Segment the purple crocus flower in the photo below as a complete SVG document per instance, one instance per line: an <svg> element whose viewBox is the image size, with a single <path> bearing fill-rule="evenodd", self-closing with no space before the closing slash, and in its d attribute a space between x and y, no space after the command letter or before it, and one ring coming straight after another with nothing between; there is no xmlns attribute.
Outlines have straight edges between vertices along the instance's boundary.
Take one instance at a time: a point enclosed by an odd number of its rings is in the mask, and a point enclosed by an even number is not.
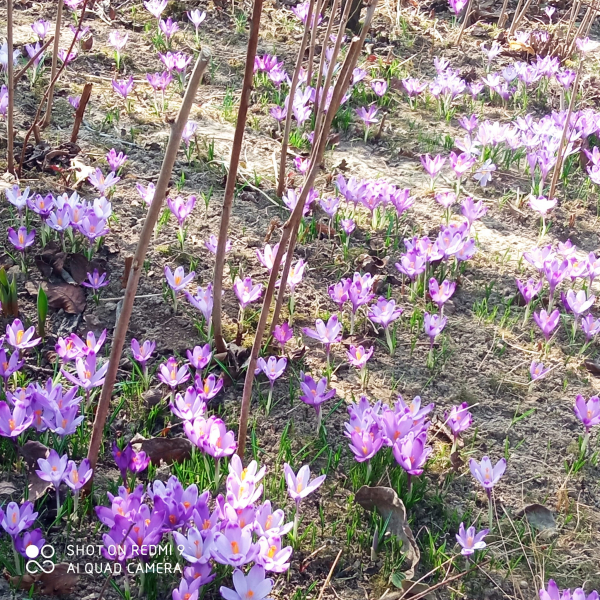
<svg viewBox="0 0 600 600"><path fill-rule="evenodd" d="M190 375L188 366L185 364L180 367L179 368L176 357L171 356L166 362L160 365L158 375L161 382L168 386L173 390L178 386L188 381Z"/></svg>
<svg viewBox="0 0 600 600"><path fill-rule="evenodd" d="M465 556L471 556L476 550L480 550L486 547L486 544L483 540L485 536L489 533L489 529L484 529L477 533L476 529L473 525L465 531L464 525L461 521L459 528L459 532L456 536L456 538L461 547L461 554Z"/></svg>
<svg viewBox="0 0 600 600"><path fill-rule="evenodd" d="M117 466L120 471L124 484L127 485L127 471L132 454L133 450L129 442L123 450L118 447L117 443L113 441L112 448L112 454L114 459Z"/></svg>
<svg viewBox="0 0 600 600"><path fill-rule="evenodd" d="M195 121L188 121L186 124L182 133L182 138L185 144L189 147L191 139L195 133L197 129L198 125Z"/></svg>
<svg viewBox="0 0 600 600"><path fill-rule="evenodd" d="M586 342L588 342L596 336L600 331L600 319L595 319L590 313L583 318L581 322L582 328L586 336Z"/></svg>
<svg viewBox="0 0 600 600"><path fill-rule="evenodd" d="M38 528L31 531L25 531L22 536L18 536L14 538L16 550L24 557L28 560L35 554L39 555L43 546L44 546L46 541L40 528Z"/></svg>
<svg viewBox="0 0 600 600"><path fill-rule="evenodd" d="M143 366L145 365L150 358L157 344L153 341L145 340L141 346L140 345L137 339L133 338L131 341L131 347L133 358Z"/></svg>
<svg viewBox="0 0 600 600"><path fill-rule="evenodd" d="M317 489L326 480L326 475L318 476L310 482L310 466L304 465L298 472L296 476L288 463L284 463L284 473L290 497L299 505L301 501Z"/></svg>
<svg viewBox="0 0 600 600"><path fill-rule="evenodd" d="M384 96L388 88L386 80L373 80L371 83L371 87L375 94L380 97Z"/></svg>
<svg viewBox="0 0 600 600"><path fill-rule="evenodd" d="M185 271L183 266L177 267L173 273L169 266L165 264L164 271L165 277L170 288L176 293L183 290L192 281L195 276L195 272L193 271L186 276Z"/></svg>
<svg viewBox="0 0 600 600"><path fill-rule="evenodd" d="M127 98L132 91L134 87L134 80L132 76L126 80L112 80L112 86L115 92L116 92L125 99Z"/></svg>
<svg viewBox="0 0 600 600"><path fill-rule="evenodd" d="M173 77L170 72L166 71L161 73L147 74L146 77L148 82L152 88L156 91L160 90L164 91L173 80Z"/></svg>
<svg viewBox="0 0 600 600"><path fill-rule="evenodd" d="M362 346L358 346L350 345L349 349L347 352L347 358L351 365L357 368L364 368L367 362L370 358L374 351L374 346L367 350Z"/></svg>
<svg viewBox="0 0 600 600"><path fill-rule="evenodd" d="M539 313L533 313L534 320L541 330L547 342L549 340L552 332L558 324L560 315L559 311L555 309L552 313L548 313L545 309L541 309Z"/></svg>
<svg viewBox="0 0 600 600"><path fill-rule="evenodd" d="M443 316L443 307L444 305L454 293L456 288L456 282L444 280L440 286L435 278L431 277L429 281L429 291L432 301L435 302Z"/></svg>
<svg viewBox="0 0 600 600"><path fill-rule="evenodd" d="M220 531L215 534L214 541L214 547L212 551L212 556L218 563L231 566L238 567L245 565L254 560L258 553L259 548L257 544L252 544L252 532L247 528L243 529L236 523L230 522Z"/></svg>
<svg viewBox="0 0 600 600"><path fill-rule="evenodd" d="M77 377L61 367L61 373L70 381L76 385L84 388L89 398L89 394L92 388L102 386L104 382L104 378L109 365L108 361L101 367L97 371L97 365L96 354L92 351L84 357L80 357L76 359L76 365Z"/></svg>
<svg viewBox="0 0 600 600"><path fill-rule="evenodd" d="M59 491L60 485L64 477L68 462L68 455L66 454L60 457L56 450L51 449L47 459L43 458L38 459L38 464L40 469L35 471L39 478L52 484L56 488L57 508L60 512L60 504Z"/></svg>
<svg viewBox="0 0 600 600"><path fill-rule="evenodd" d="M264 357L259 357L257 363L257 367L254 374L258 374L262 371L267 377L273 386L274 381L282 375L287 365L287 358L283 357L278 358L275 356L271 356L265 361Z"/></svg>
<svg viewBox="0 0 600 600"><path fill-rule="evenodd" d="M377 434L375 435L368 431L354 431L350 436L350 441L349 447L355 458L358 463L369 461L374 457L381 448L384 441L382 436Z"/></svg>
<svg viewBox="0 0 600 600"><path fill-rule="evenodd" d="M15 248L21 252L23 252L34 243L36 231L32 230L28 233L26 226L22 226L16 231L11 226L7 230L8 238Z"/></svg>
<svg viewBox="0 0 600 600"><path fill-rule="evenodd" d="M105 177L101 169L96 168L95 172L91 174L88 178L88 182L98 190L101 195L105 195L106 191L120 181L120 177L118 177L112 171Z"/></svg>
<svg viewBox="0 0 600 600"><path fill-rule="evenodd" d="M424 465L433 451L431 447L426 446L426 431L416 435L411 431L405 437L400 439L393 445L392 450L397 463L406 471L409 476L417 476L422 474Z"/></svg>
<svg viewBox="0 0 600 600"><path fill-rule="evenodd" d="M355 111L357 115L363 122L365 126L365 136L364 140L367 141L369 131L371 127L379 122L376 116L378 110L373 104L367 108L363 106Z"/></svg>
<svg viewBox="0 0 600 600"><path fill-rule="evenodd" d="M265 570L261 565L257 564L250 569L249 573L245 576L242 570L236 569L233 574L233 583L235 591L224 586L220 586L220 594L226 600L268 600L268 596L272 589L273 585L273 580L265 577Z"/></svg>
<svg viewBox="0 0 600 600"><path fill-rule="evenodd" d="M444 414L445 423L452 432L454 441L452 449L453 453L456 449L457 441L461 433L467 430L471 425L473 421L472 415L468 410L468 403L464 402L457 406L453 406L449 413Z"/></svg>
<svg viewBox="0 0 600 600"><path fill-rule="evenodd" d="M447 322L447 318L439 315L431 314L425 311L424 316L424 330L426 334L429 337L431 346L432 348L436 338L441 332L444 328Z"/></svg>
<svg viewBox="0 0 600 600"><path fill-rule="evenodd" d="M291 546L282 548L282 544L281 537L277 535L273 535L268 538L263 537L258 540L259 550L256 560L257 565L264 566L265 570L277 573L283 573L289 569L290 563L288 562L293 550Z"/></svg>
<svg viewBox="0 0 600 600"><path fill-rule="evenodd" d="M7 506L5 512L0 510L0 524L5 531L14 539L23 531L32 525L39 514L33 511L34 507L31 502L27 501L20 506L14 502L10 502Z"/></svg>
<svg viewBox="0 0 600 600"><path fill-rule="evenodd" d="M191 195L186 201L181 195L173 199L169 197L167 199L167 205L171 212L177 220L180 228L183 228L185 221L191 213L196 203L196 195Z"/></svg>
<svg viewBox="0 0 600 600"><path fill-rule="evenodd" d="M177 21L173 21L172 17L168 17L166 21L162 19L159 20L159 28L164 34L167 40L170 40L173 35L179 30L179 27Z"/></svg>
<svg viewBox="0 0 600 600"><path fill-rule="evenodd" d="M519 290L526 304L529 305L534 298L539 294L542 288L542 282L537 282L533 279L529 279L525 284L518 279L516 279L516 283Z"/></svg>
<svg viewBox="0 0 600 600"><path fill-rule="evenodd" d="M42 338L34 338L35 332L35 326L32 326L25 330L23 324L19 319L15 319L11 324L6 326L6 342L16 350L20 350L21 351L38 345Z"/></svg>
<svg viewBox="0 0 600 600"><path fill-rule="evenodd" d="M134 473L139 473L145 470L148 466L150 461L150 457L143 451L136 452L133 448L132 451L128 466L129 470Z"/></svg>
<svg viewBox="0 0 600 600"><path fill-rule="evenodd" d="M327 358L329 362L329 356L331 344L341 341L342 326L339 322L337 315L335 314L329 318L327 325L320 319L316 319L316 330L305 328L302 329L303 333L309 337L316 339L325 345L326 349Z"/></svg>
<svg viewBox="0 0 600 600"><path fill-rule="evenodd" d="M42 19L41 19L31 24L31 27L35 35L37 36L39 40L44 40L48 32L50 25L50 23Z"/></svg>
<svg viewBox="0 0 600 600"><path fill-rule="evenodd" d="M345 234L348 236L353 232L356 226L356 224L354 220L350 218L346 219L344 219L340 220L340 224Z"/></svg>
<svg viewBox="0 0 600 600"><path fill-rule="evenodd" d="M200 370L204 369L210 362L212 355L210 344L206 344L203 346L195 346L193 351L187 350L187 357L190 363L195 369Z"/></svg>
<svg viewBox="0 0 600 600"><path fill-rule="evenodd" d="M503 474L506 468L506 460L502 458L493 466L490 460L487 456L484 456L479 464L475 459L471 458L469 462L470 469L472 474L475 478L483 487L489 493L494 486L499 480Z"/></svg>
<svg viewBox="0 0 600 600"><path fill-rule="evenodd" d="M285 320L281 325L277 325L274 329L273 334L274 339L283 347L293 336L293 330Z"/></svg>
<svg viewBox="0 0 600 600"><path fill-rule="evenodd" d="M438 155L433 158L428 154L420 156L421 163L426 172L428 173L431 179L431 189L433 189L435 181L444 165L447 160L440 155Z"/></svg>
<svg viewBox="0 0 600 600"><path fill-rule="evenodd" d="M12 412L6 402L0 400L0 434L4 437L16 437L28 428L33 423L34 413L28 414L29 410L25 405L19 402L16 403ZM13 356L17 354L16 352Z"/></svg>
<svg viewBox="0 0 600 600"><path fill-rule="evenodd" d="M337 390L333 389L327 392L327 388L328 382L326 377L321 378L317 383L310 375L300 372L300 387L302 394L299 399L306 404L313 407L317 414L317 432L319 431L322 417L321 405L335 396Z"/></svg>
<svg viewBox="0 0 600 600"><path fill-rule="evenodd" d="M74 491L78 491L91 479L93 471L89 461L87 458L82 460L78 468L74 461L69 461L64 472L64 482Z"/></svg>
<svg viewBox="0 0 600 600"><path fill-rule="evenodd" d="M322 198L318 201L321 207L330 219L334 218L339 208L340 202L339 197L330 197L328 198Z"/></svg>
<svg viewBox="0 0 600 600"><path fill-rule="evenodd" d="M211 553L214 549L214 542L212 532L204 538L197 528L191 527L187 531L187 537L176 531L173 532L174 539L178 546L184 547L181 554L188 562L203 564L207 563L211 558Z"/></svg>
<svg viewBox="0 0 600 600"><path fill-rule="evenodd" d="M238 277L236 277L233 287L241 307L243 311L250 303L258 301L261 297L263 285L259 284L253 285L251 277L247 276L242 280Z"/></svg>
<svg viewBox="0 0 600 600"><path fill-rule="evenodd" d="M389 327L391 323L398 319L403 314L403 307L397 307L394 299L387 300L385 297L380 296L378 299L376 304L370 307L370 311L367 315L371 321L380 325L385 329Z"/></svg>
<svg viewBox="0 0 600 600"><path fill-rule="evenodd" d="M112 172L118 172L124 165L128 158L123 152L117 153L113 147L106 155L106 159L110 168Z"/></svg>
<svg viewBox="0 0 600 600"><path fill-rule="evenodd" d="M202 313L206 322L208 323L211 317L213 305L213 300L212 283L209 283L206 288L198 286L196 296L192 296L192 294L186 291L185 295L188 301L198 310Z"/></svg>
<svg viewBox="0 0 600 600"><path fill-rule="evenodd" d="M214 234L211 234L208 240L205 241L205 245L208 250L213 254L217 255L218 239ZM228 253L231 249L231 242L228 240L226 240L225 249L225 253Z"/></svg>
<svg viewBox="0 0 600 600"><path fill-rule="evenodd" d="M95 292L101 288L109 285L106 272L99 274L98 270L95 268L93 273L87 273L87 281L83 281L81 285L93 289Z"/></svg>
<svg viewBox="0 0 600 600"><path fill-rule="evenodd" d="M547 373L550 372L551 368L544 368L544 363L533 360L530 366L530 373L531 381L533 382L539 379L544 378Z"/></svg>
<svg viewBox="0 0 600 600"><path fill-rule="evenodd" d="M483 206L483 201L481 200L477 203L475 203L472 197L466 197L461 206L461 212L468 222L470 228L475 221L481 219L486 213L488 209L487 207Z"/></svg>
<svg viewBox="0 0 600 600"><path fill-rule="evenodd" d="M586 402L585 398L581 395L577 395L574 407L574 412L577 417L582 423L588 434L593 426L600 424L600 400L598 396L593 396Z"/></svg>
<svg viewBox="0 0 600 600"><path fill-rule="evenodd" d="M144 6L155 18L160 19L161 14L165 9L168 3L168 0L149 0L144 2Z"/></svg>
<svg viewBox="0 0 600 600"><path fill-rule="evenodd" d="M187 12L187 16L194 26L197 32L199 27L206 17L206 12L205 12L198 9Z"/></svg>

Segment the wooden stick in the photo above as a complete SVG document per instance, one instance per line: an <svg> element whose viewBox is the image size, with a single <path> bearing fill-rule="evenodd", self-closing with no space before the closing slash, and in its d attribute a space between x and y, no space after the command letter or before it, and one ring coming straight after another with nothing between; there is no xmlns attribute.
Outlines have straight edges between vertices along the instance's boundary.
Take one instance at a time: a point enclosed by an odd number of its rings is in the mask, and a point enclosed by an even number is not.
<svg viewBox="0 0 600 600"><path fill-rule="evenodd" d="M26 72L31 66L34 62L47 48L53 40L55 36L50 36L50 37L34 56L31 57L28 62L14 77L14 82L15 86L20 79Z"/></svg>
<svg viewBox="0 0 600 600"><path fill-rule="evenodd" d="M91 82L85 84L76 113L70 141L75 144L77 141L79 130L82 122L86 107L90 97L93 85Z"/></svg>
<svg viewBox="0 0 600 600"><path fill-rule="evenodd" d="M532 2L532 0L526 0L521 13L515 13L515 16L509 32L509 36L513 35L516 28L524 17L528 9Z"/></svg>
<svg viewBox="0 0 600 600"><path fill-rule="evenodd" d="M571 56L574 52L576 41L579 37L584 37L583 32L587 27L588 22L590 21L595 11L592 7L588 7L588 9L585 14L580 24L575 33L571 42L568 46L566 56ZM568 45L568 40L566 40L566 41Z"/></svg>
<svg viewBox="0 0 600 600"><path fill-rule="evenodd" d="M292 112L293 100L296 92L299 76L308 39L314 6L316 0L310 0L304 31L289 91L286 111L286 118L282 140L281 154L279 168L279 174L277 184L277 196L281 197L284 191L285 179L285 171L287 160L287 152L292 119Z"/></svg>
<svg viewBox="0 0 600 600"><path fill-rule="evenodd" d="M57 63L61 32L63 7L64 3L63 0L58 0L56 21L53 52L50 78L51 82L48 91L48 98L45 116L41 124L42 127L46 127L51 123L52 117L52 107L53 103L54 87L56 79ZM85 10L84 8L81 15L81 21L83 21ZM65 64L67 62L70 52L66 56ZM75 41L79 32L77 32L74 41Z"/></svg>
<svg viewBox="0 0 600 600"><path fill-rule="evenodd" d="M472 4L473 0L468 0L467 8L466 8L463 22L456 41L456 45L459 47L464 33L469 23L471 12Z"/></svg>
<svg viewBox="0 0 600 600"><path fill-rule="evenodd" d="M293 257L293 252L288 252L285 262L270 328L269 336L273 336L274 328L278 323L281 310L284 301L286 286ZM345 28L349 15L352 3L348 0L345 5L343 14L341 18L339 30L332 56L331 65L334 65L338 57L341 45L341 38ZM320 132L322 125L322 121L326 113L325 113L324 104L317 111L315 122L315 132ZM323 94L330 88L334 68L330 68L327 74L325 82L323 86ZM299 221L291 235L289 243L289 248L294 248L296 243L299 227Z"/></svg>
<svg viewBox="0 0 600 600"><path fill-rule="evenodd" d="M314 54L318 30L318 19L321 13L322 7L322 0L317 0L315 15L309 20L307 15L307 24L312 27L311 38L309 49L309 54L307 66L307 86L311 85L314 58ZM322 51L324 53L324 45ZM326 44L326 39L323 43Z"/></svg>
<svg viewBox="0 0 600 600"><path fill-rule="evenodd" d="M343 548L339 550L339 551L334 561L326 579L322 587L319 595L318 600L322 600L326 589L329 584L331 580L336 566L343 552Z"/></svg>
<svg viewBox="0 0 600 600"><path fill-rule="evenodd" d="M254 64L257 48L263 0L254 0L250 32L247 49L244 78L232 148L231 155L224 196L215 262L213 288L213 307L212 316L213 328L217 353L226 352L226 345L222 332L222 290L226 243L234 196L241 151L254 75Z"/></svg>
<svg viewBox="0 0 600 600"><path fill-rule="evenodd" d="M513 23L519 13L520 12L523 1L524 0L518 0L517 6L516 7L515 12L513 16ZM512 24L511 22L511 26L509 29L509 35L512 31Z"/></svg>
<svg viewBox="0 0 600 600"><path fill-rule="evenodd" d="M377 0L373 0L368 8L360 38L355 37L352 41L341 69L333 92L332 99L321 130L315 132L315 141L311 158L311 163L298 201L290 217L283 228L278 250L273 261L273 265L265 294L244 383L238 434L238 455L243 459L245 451L250 404L255 369L258 357L262 344L262 340L266 327L279 270L283 254L286 250L292 232L302 218L304 206L310 189L316 177L325 149L331 124L350 82L353 69L356 64L377 5ZM289 247L288 252L293 252L293 247ZM329 90L324 90L324 95Z"/></svg>
<svg viewBox="0 0 600 600"><path fill-rule="evenodd" d="M548 199L553 199L555 194L557 182L562 168L563 156L563 147L565 144L566 137L578 90L580 75L582 68L583 60L581 57L574 82L572 88L571 96L566 118L561 137L560 143L557 150L557 156L550 187Z"/></svg>
<svg viewBox="0 0 600 600"><path fill-rule="evenodd" d="M13 4L12 0L8 0L7 5L7 46L8 58L7 63L8 95L7 118L7 169L9 173L15 175L14 162L14 93L15 89L14 74L13 45Z"/></svg>
<svg viewBox="0 0 600 600"><path fill-rule="evenodd" d="M20 163L18 169L18 176L21 176L28 141L31 134L35 132L36 141L38 140L39 134L38 128L41 124L38 120L44 103L49 96L51 90L67 65L68 60L65 60L52 79L49 86L43 96L41 100L32 123L25 136L21 153ZM71 53L81 29L84 18L86 8L89 0L84 0L81 14L75 34L67 53L67 59Z"/></svg>
<svg viewBox="0 0 600 600"><path fill-rule="evenodd" d="M504 23L507 18L506 9L507 11L508 0L504 0L498 21L498 28L503 28Z"/></svg>
<svg viewBox="0 0 600 600"><path fill-rule="evenodd" d="M115 328L108 367L96 413L88 453L88 458L93 469L96 465L112 394L127 332L137 289L149 244L166 195L172 172L181 140L183 130L187 122L199 83L209 63L211 55L207 48L203 48L194 68L178 115L172 128L152 202L149 208L139 239L118 322Z"/></svg>

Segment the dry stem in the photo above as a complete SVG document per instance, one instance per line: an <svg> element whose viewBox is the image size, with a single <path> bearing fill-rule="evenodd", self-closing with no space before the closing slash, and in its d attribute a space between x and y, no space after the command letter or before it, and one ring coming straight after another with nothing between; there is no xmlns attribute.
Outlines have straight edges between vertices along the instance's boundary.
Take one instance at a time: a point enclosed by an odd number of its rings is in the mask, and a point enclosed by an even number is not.
<svg viewBox="0 0 600 600"><path fill-rule="evenodd" d="M15 89L14 74L13 47L13 4L12 0L8 0L7 5L7 46L8 58L7 62L8 94L7 119L7 169L9 173L15 174L14 165L14 93Z"/></svg>
<svg viewBox="0 0 600 600"><path fill-rule="evenodd" d="M48 100L45 116L41 124L42 127L46 127L51 123L54 88L56 77L58 55L62 22L63 0L58 0L56 21L53 52L50 78L51 82L49 87L47 96ZM80 21L82 23L85 12L85 6L83 7ZM74 43L77 38L79 31L75 34ZM69 52L66 56L66 64L71 50ZM72 48L74 44L70 47Z"/></svg>
<svg viewBox="0 0 600 600"><path fill-rule="evenodd" d="M257 48L263 0L254 0L250 34L247 49L244 78L232 148L230 162L225 189L215 262L213 290L213 305L212 318L216 349L218 353L227 351L222 332L222 292L226 242L232 209L239 163L254 74L254 64Z"/></svg>
<svg viewBox="0 0 600 600"><path fill-rule="evenodd" d="M172 127L171 132L157 183L153 200L149 208L139 239L119 319L115 328L108 369L98 405L88 452L88 458L93 469L96 464L104 430L107 415L132 311L137 288L149 244L165 197L180 144L183 130L187 122L194 100L197 88L210 60L209 49L203 48L194 68L176 120Z"/></svg>

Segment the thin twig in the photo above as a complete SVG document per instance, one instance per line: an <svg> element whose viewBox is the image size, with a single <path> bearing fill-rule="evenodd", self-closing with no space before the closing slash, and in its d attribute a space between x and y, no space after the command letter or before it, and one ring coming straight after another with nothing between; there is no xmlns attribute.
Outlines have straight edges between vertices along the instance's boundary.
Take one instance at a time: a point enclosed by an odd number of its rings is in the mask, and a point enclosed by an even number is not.
<svg viewBox="0 0 600 600"><path fill-rule="evenodd" d="M338 553L334 562L322 587L319 595L317 600L322 600L325 591L331 580L333 573L342 554L344 548L341 548Z"/></svg>
<svg viewBox="0 0 600 600"><path fill-rule="evenodd" d="M356 37L352 40L339 74L321 131L315 131L315 141L307 175L297 203L290 217L283 228L278 250L273 261L273 266L263 301L263 305L256 331L245 379L241 407L238 435L238 455L243 458L245 451L251 397L254 374L259 353L262 346L262 340L266 327L282 257L285 251L293 253L294 247L287 247L291 234L301 219L308 194L315 179L326 148L328 136L333 119L349 86L352 73L357 61L377 6L377 0L373 0L367 10L360 38ZM329 90L323 89L323 93L326 98Z"/></svg>
<svg viewBox="0 0 600 600"><path fill-rule="evenodd" d="M71 135L70 143L76 143L77 141L79 131L83 118L86 108L88 102L90 97L93 84L90 82L85 84L83 91L80 98L79 105L76 112L75 118Z"/></svg>
<svg viewBox="0 0 600 600"><path fill-rule="evenodd" d="M235 191L237 174L250 99L254 75L254 63L257 49L263 3L263 0L254 0L250 32L247 49L244 78L231 153L230 164L227 177L222 209L214 271L213 292L213 308L212 315L213 329L216 348L218 353L227 351L222 332L222 291L226 244Z"/></svg>
<svg viewBox="0 0 600 600"><path fill-rule="evenodd" d="M50 80L51 80L47 95L48 102L46 110L45 116L42 122L42 127L46 127L50 124L52 117L52 106L53 102L54 86L57 79L56 74L57 68L58 54L61 34L62 18L64 0L58 0L53 50ZM83 20L87 1L81 13L80 24ZM72 48L79 34L80 29L79 27L73 41ZM71 48L66 56L65 64L68 62Z"/></svg>
<svg viewBox="0 0 600 600"><path fill-rule="evenodd" d="M68 58L72 51L81 29L84 18L86 8L89 0L84 0L80 19L72 42L67 52L66 59L61 66L52 79L49 86L43 96L41 100L32 123L25 136L21 153L20 163L18 169L18 175L21 176L24 162L27 143L32 132L36 131L36 138L37 136L37 129L40 124L38 121L43 105L61 74L66 67L68 62ZM62 0L60 0L60 4L62 5Z"/></svg>
<svg viewBox="0 0 600 600"><path fill-rule="evenodd" d="M469 0L466 8L463 22L456 41L456 46L460 46L461 41L465 31L469 23L470 19L473 0Z"/></svg>
<svg viewBox="0 0 600 600"><path fill-rule="evenodd" d="M127 286L120 315L114 331L108 369L103 386L95 417L88 453L88 458L93 469L96 464L115 382L141 273L148 248L168 187L180 144L183 131L188 119L199 83L209 63L211 55L207 48L203 48L198 58L192 74L176 120L172 127L171 132L157 183L153 200L150 206L141 232Z"/></svg>
<svg viewBox="0 0 600 600"><path fill-rule="evenodd" d="M26 64L14 77L14 82L15 86L20 79L32 65L35 61L47 48L53 40L55 36L51 36L46 42L29 60Z"/></svg>
<svg viewBox="0 0 600 600"><path fill-rule="evenodd" d="M583 61L581 58L579 64L576 74L575 80L572 87L571 96L569 105L559 145L557 151L557 155L550 187L548 198L552 200L555 196L556 187L561 171L564 157L563 148L565 144L568 128L569 130L571 116L574 108L576 98L578 91L580 75L582 70Z"/></svg>
<svg viewBox="0 0 600 600"><path fill-rule="evenodd" d="M279 176L277 182L277 196L281 197L283 193L285 182L285 170L287 159L287 152L291 127L293 102L297 87L300 71L302 67L303 58L310 30L309 24L312 20L315 0L310 0L302 41L301 41L298 55L289 90L286 111L286 118L282 140L280 164L279 165Z"/></svg>
<svg viewBox="0 0 600 600"><path fill-rule="evenodd" d="M7 52L8 58L7 63L8 95L7 118L7 169L9 173L14 174L14 98L15 87L14 76L13 43L13 4L12 0L8 0L7 5Z"/></svg>

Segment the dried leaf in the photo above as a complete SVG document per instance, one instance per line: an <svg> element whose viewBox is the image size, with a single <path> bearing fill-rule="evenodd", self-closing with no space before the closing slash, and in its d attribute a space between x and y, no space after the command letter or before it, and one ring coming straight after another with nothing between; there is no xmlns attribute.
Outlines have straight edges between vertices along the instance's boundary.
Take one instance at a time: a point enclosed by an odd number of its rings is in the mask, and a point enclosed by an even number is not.
<svg viewBox="0 0 600 600"><path fill-rule="evenodd" d="M47 458L49 451L48 447L40 442L33 440L28 440L23 446L19 447L19 452L24 459L29 469L38 469L38 459L43 458Z"/></svg>
<svg viewBox="0 0 600 600"><path fill-rule="evenodd" d="M123 275L121 281L121 289L126 289L129 278L130 273L133 262L133 256L126 256L125 259L124 270Z"/></svg>
<svg viewBox="0 0 600 600"><path fill-rule="evenodd" d="M556 532L557 526L554 513L546 507L540 504L532 504L527 506L518 513L517 516L525 516L525 517L532 528L542 532Z"/></svg>
<svg viewBox="0 0 600 600"><path fill-rule="evenodd" d="M588 371L594 375L600 375L600 365L598 362L591 360L586 360L585 359L584 364Z"/></svg>
<svg viewBox="0 0 600 600"><path fill-rule="evenodd" d="M68 254L64 262L64 267L70 274L74 281L78 284L80 284L87 279L87 274L90 269L90 264L87 258L83 254L77 253Z"/></svg>
<svg viewBox="0 0 600 600"><path fill-rule="evenodd" d="M176 438L158 437L147 439L142 441L140 447L155 465L159 465L162 462L169 464L189 459L192 451L192 443L186 438L180 437Z"/></svg>
<svg viewBox="0 0 600 600"><path fill-rule="evenodd" d="M92 35L88 35L85 39L81 40L80 44L83 51L89 51L93 48L94 39Z"/></svg>
<svg viewBox="0 0 600 600"><path fill-rule="evenodd" d="M9 580L14 587L24 590L29 591L33 584L37 593L43 595L56 595L58 596L71 594L78 587L79 581L79 576L74 573L69 573L70 563L61 563L56 565L53 571L49 573L44 572L32 575L26 572L23 576L10 577Z"/></svg>
<svg viewBox="0 0 600 600"><path fill-rule="evenodd" d="M43 287L48 297L48 306L56 310L62 309L69 314L80 314L84 311L86 304L85 292L81 287L72 285L64 282L58 283L44 283Z"/></svg>
<svg viewBox="0 0 600 600"><path fill-rule="evenodd" d="M372 511L377 508L384 520L388 520L388 530L402 542L402 552L404 552L407 563L407 567L404 573L407 579L412 577L420 558L420 553L407 520L405 507L395 491L388 487L376 487L362 486L356 494L355 499L365 510Z"/></svg>
<svg viewBox="0 0 600 600"><path fill-rule="evenodd" d="M426 593L431 589L428 585L411 581L408 579L404 579L401 583L401 587L403 591L403 598L410 598L418 595L422 598L429 599L435 598L434 597L433 593Z"/></svg>

